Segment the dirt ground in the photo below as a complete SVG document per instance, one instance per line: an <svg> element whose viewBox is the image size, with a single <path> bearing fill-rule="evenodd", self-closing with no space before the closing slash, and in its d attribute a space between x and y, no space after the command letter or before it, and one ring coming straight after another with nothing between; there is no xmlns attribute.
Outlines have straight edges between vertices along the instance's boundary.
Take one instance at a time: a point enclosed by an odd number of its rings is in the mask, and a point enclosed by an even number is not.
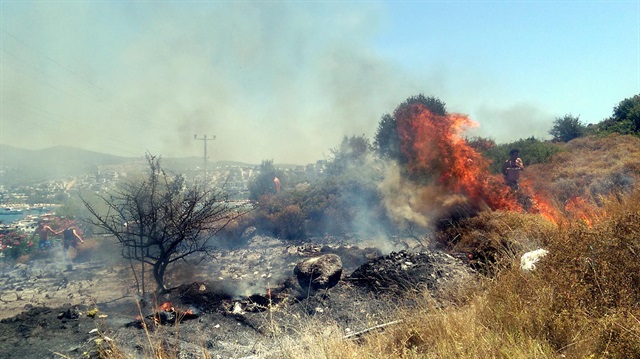
<svg viewBox="0 0 640 359"><path fill-rule="evenodd" d="M120 260L118 246L102 238L88 240L72 259L64 256L59 248L23 263L0 263L0 358L76 358L97 357L100 350L117 350L130 357L148 357L148 353L163 344L163 350L179 352L180 358L202 358L205 351L213 358L256 358L277 357L280 341L274 339L274 334L295 336L301 326L312 318L337 324L347 334L390 321L390 314L395 307L411 303L397 299L412 291L426 289L435 293L449 283L472 278L473 274L462 262L448 255L429 250L410 240L394 241L341 240L334 238L316 238L306 243L281 241L270 237L256 236L236 248L217 249L215 258L196 263L183 263L172 268L168 275L169 286L175 286L171 292L159 298L137 296L135 281L129 264ZM294 266L301 260L323 253L337 253L343 261L342 279L335 288L306 296L292 276ZM157 311L156 304L171 302L174 310ZM173 324L172 315L183 315L183 320Z"/></svg>

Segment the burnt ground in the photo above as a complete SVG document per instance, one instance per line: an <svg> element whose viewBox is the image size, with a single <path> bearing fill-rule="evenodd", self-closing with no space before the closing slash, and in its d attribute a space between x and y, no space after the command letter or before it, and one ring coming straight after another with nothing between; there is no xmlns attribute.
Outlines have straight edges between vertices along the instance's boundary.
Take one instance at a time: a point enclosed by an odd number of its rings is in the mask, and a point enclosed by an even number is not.
<svg viewBox="0 0 640 359"><path fill-rule="evenodd" d="M97 357L100 350L117 350L129 357L149 357L148 353L162 344L165 351L178 351L181 358L201 358L205 350L213 358L252 358L277 357L280 343L275 336L294 335L311 319L336 324L346 335L394 320L391 316L395 307L412 305L412 294L425 289L434 295L450 283L471 278L472 274L462 262L448 255L424 248L413 240L389 241L382 246L388 255L381 255L379 242L360 240L340 240L333 238L314 238L312 243L292 243L268 237L256 236L241 246L217 250L215 258L196 263L183 263L174 267L168 275L169 285L175 286L170 293L157 298L136 296L135 280L128 264L117 259L120 250L105 239L89 239L73 259L65 258L58 247L46 256L33 258L25 263L0 263L0 358L76 358ZM341 280L336 287L310 295L305 293L292 276L294 266L301 260L322 253L336 253L342 258L344 268ZM172 302L173 310L157 311L156 303ZM176 315L183 320L174 323Z"/></svg>

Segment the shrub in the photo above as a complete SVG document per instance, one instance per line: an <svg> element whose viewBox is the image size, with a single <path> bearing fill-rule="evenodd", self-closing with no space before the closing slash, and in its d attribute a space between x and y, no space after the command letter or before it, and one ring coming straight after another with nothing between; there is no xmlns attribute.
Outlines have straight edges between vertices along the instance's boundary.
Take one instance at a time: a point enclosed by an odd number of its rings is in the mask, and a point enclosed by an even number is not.
<svg viewBox="0 0 640 359"><path fill-rule="evenodd" d="M274 214L273 220L274 234L278 237L286 239L300 239L304 237L306 233L305 228L305 218L302 211L298 205L291 204L286 206L280 211Z"/></svg>
<svg viewBox="0 0 640 359"><path fill-rule="evenodd" d="M615 107L614 107L612 116L598 124L599 133L605 135L613 133L636 135L636 136L640 135L640 95L636 95L622 101Z"/></svg>
<svg viewBox="0 0 640 359"><path fill-rule="evenodd" d="M549 132L550 135L553 136L553 141L567 142L573 139L583 136L586 130L586 126L580 121L579 116L575 117L569 114L562 117L554 119L554 124L552 128Z"/></svg>
<svg viewBox="0 0 640 359"><path fill-rule="evenodd" d="M485 151L481 152L483 156L491 161L490 170L494 173L501 173L502 164L509 156L509 151L514 148L519 149L521 157L525 166L529 166L534 164L545 163L549 162L553 155L560 151L560 147L553 143L540 141L534 137L530 137L526 139L521 139L512 143L502 144L492 147Z"/></svg>
<svg viewBox="0 0 640 359"><path fill-rule="evenodd" d="M23 255L30 254L33 250L34 243L25 232L16 230L11 230L0 234L0 258L4 260L16 260Z"/></svg>
<svg viewBox="0 0 640 359"><path fill-rule="evenodd" d="M313 184L303 191L293 190L284 191L277 195L266 195L261 197L256 209L247 219L247 225L253 225L263 232L282 238L293 239L327 234L332 235L349 235L353 233L358 233L366 236L383 231L391 225L383 205L381 197L373 183L367 184L353 180L339 180L330 178Z"/></svg>
<svg viewBox="0 0 640 359"><path fill-rule="evenodd" d="M503 260L505 256L508 260L521 251L534 249L538 246L545 244L550 233L556 228L555 224L538 215L519 213L511 211L486 211L480 213L476 216L462 219L455 224L436 233L436 239L439 244L451 252L467 254L476 268L485 269Z"/></svg>

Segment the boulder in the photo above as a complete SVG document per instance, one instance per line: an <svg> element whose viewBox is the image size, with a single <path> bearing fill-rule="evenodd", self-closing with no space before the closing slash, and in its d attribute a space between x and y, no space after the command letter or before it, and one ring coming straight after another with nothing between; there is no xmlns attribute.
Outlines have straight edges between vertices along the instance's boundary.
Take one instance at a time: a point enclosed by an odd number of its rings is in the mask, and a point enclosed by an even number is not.
<svg viewBox="0 0 640 359"><path fill-rule="evenodd" d="M328 289L334 287L340 280L343 268L341 259L338 255L331 253L307 259L300 262L294 267L294 274L298 281L304 292L312 293L321 289Z"/></svg>

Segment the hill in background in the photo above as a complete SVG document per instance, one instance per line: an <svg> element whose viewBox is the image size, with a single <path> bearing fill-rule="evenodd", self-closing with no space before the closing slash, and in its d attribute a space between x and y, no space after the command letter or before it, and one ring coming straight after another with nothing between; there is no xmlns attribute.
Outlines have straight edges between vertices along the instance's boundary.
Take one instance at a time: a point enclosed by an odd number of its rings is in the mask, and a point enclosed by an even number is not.
<svg viewBox="0 0 640 359"><path fill-rule="evenodd" d="M38 150L29 150L6 145L0 145L0 184L7 186L40 182L52 179L58 179L85 174L94 174L101 170L112 170L138 168L145 170L147 166L144 156L136 157L122 157L70 147L61 146ZM189 169L194 169L203 165L203 159L198 157L190 157L186 158L162 158L163 168L177 172L183 172ZM242 163L226 161L210 162L210 167L229 165L250 165Z"/></svg>

